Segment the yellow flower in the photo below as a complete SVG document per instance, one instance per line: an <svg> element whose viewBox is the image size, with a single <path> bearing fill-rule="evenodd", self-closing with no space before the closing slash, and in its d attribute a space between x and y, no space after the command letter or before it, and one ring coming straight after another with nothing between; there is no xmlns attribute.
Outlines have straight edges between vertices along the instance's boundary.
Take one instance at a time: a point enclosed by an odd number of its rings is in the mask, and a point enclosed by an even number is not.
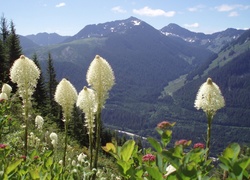
<svg viewBox="0 0 250 180"><path fill-rule="evenodd" d="M213 82L211 78L208 78L206 82L202 84L197 94L196 99L194 105L194 107L198 109L198 110L201 109L205 112L208 113L208 112L213 114L218 110L225 106L225 102L220 90L218 86Z"/></svg>
<svg viewBox="0 0 250 180"><path fill-rule="evenodd" d="M57 86L56 88L55 95L55 100L60 106L61 104L64 114L65 118L68 117L70 117L71 114L75 103L77 98L77 92L73 85L67 80L64 77Z"/></svg>

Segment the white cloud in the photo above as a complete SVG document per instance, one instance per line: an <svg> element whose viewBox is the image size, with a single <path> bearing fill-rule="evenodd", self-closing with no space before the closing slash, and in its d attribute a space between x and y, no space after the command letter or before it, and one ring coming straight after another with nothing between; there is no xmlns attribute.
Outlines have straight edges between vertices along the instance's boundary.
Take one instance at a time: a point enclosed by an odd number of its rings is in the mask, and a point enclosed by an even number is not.
<svg viewBox="0 0 250 180"><path fill-rule="evenodd" d="M159 16L172 17L177 13L174 11L169 11L167 12L161 9L152 9L146 6L147 7L145 7L141 9L133 9L133 13L144 16L149 16L154 17Z"/></svg>
<svg viewBox="0 0 250 180"><path fill-rule="evenodd" d="M231 17L235 17L240 15L235 11L231 11L233 12L230 12L228 16Z"/></svg>
<svg viewBox="0 0 250 180"><path fill-rule="evenodd" d="M199 11L203 8L206 7L202 5L198 5L193 7L188 8L188 11L193 12Z"/></svg>
<svg viewBox="0 0 250 180"><path fill-rule="evenodd" d="M63 2L58 4L54 7L56 7L59 8L65 6L67 4Z"/></svg>
<svg viewBox="0 0 250 180"><path fill-rule="evenodd" d="M118 13L126 13L126 10L123 9L119 6L115 6L117 7L113 7L111 10Z"/></svg>
<svg viewBox="0 0 250 180"><path fill-rule="evenodd" d="M242 10L246 10L250 8L250 6L246 6L239 4L230 5L226 4L222 4L224 5L216 6L215 8L217 11L222 12L226 12L231 11L237 9Z"/></svg>
<svg viewBox="0 0 250 180"><path fill-rule="evenodd" d="M199 23L194 23L192 24L185 24L183 25L187 28L198 28L199 27Z"/></svg>

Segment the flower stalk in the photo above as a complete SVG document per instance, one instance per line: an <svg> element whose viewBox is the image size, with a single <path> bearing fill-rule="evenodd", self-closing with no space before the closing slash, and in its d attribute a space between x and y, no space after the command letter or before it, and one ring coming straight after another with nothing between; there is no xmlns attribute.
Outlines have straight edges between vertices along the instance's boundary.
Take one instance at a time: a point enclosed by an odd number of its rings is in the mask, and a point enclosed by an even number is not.
<svg viewBox="0 0 250 180"><path fill-rule="evenodd" d="M31 97L34 91L37 84L37 82L40 76L40 71L34 62L28 58L23 55L21 55L19 59L16 60L10 70L10 78L13 83L17 83L18 91L19 95L22 99L23 100L24 112L25 134L25 138L24 136L25 141L24 148L24 155L27 156L28 142L28 127L29 111L31 107Z"/></svg>
<svg viewBox="0 0 250 180"><path fill-rule="evenodd" d="M77 92L73 85L67 80L64 77L59 83L56 88L55 95L55 101L60 105L61 105L63 111L65 131L64 148L63 163L63 167L67 166L66 165L66 157L68 138L68 124L71 118L72 113L77 97Z"/></svg>
<svg viewBox="0 0 250 180"><path fill-rule="evenodd" d="M208 78L206 82L202 84L197 94L194 106L197 110L201 109L205 112L207 119L208 123L207 130L207 135L206 146L208 150L207 149L206 155L206 159L210 158L209 157L210 150L211 132L212 121L214 116L217 113L215 112L225 106L225 102L220 90L218 86L213 82L211 78Z"/></svg>
<svg viewBox="0 0 250 180"><path fill-rule="evenodd" d="M108 98L109 92L113 86L114 84L115 76L114 78L114 73L111 67L107 61L98 55L96 55L94 59L91 63L87 72L86 79L89 85L95 91L97 104L96 121L95 120L96 132L96 136L95 153L93 165L93 168L97 169L98 155L100 147L101 125L101 113L107 98ZM91 178L95 179L96 174Z"/></svg>

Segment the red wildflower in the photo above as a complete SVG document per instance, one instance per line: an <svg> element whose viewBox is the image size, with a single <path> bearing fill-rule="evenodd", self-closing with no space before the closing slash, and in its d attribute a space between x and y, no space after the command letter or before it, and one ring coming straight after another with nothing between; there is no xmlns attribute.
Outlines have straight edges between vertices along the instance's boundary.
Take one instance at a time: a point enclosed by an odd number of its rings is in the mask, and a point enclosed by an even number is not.
<svg viewBox="0 0 250 180"><path fill-rule="evenodd" d="M169 127L172 127L175 123L175 122L171 124L171 123L167 121L163 121L157 124L157 128L161 129L165 129Z"/></svg>
<svg viewBox="0 0 250 180"><path fill-rule="evenodd" d="M0 149L4 149L8 146L6 144L0 144Z"/></svg>
<svg viewBox="0 0 250 180"><path fill-rule="evenodd" d="M180 140L175 142L175 146L181 145L186 146L187 146L192 142L184 139L182 139Z"/></svg>
<svg viewBox="0 0 250 180"><path fill-rule="evenodd" d="M21 155L23 156L20 156L20 158L26 160L26 156L25 155Z"/></svg>
<svg viewBox="0 0 250 180"><path fill-rule="evenodd" d="M197 148L204 149L205 147L206 146L202 143L198 143L194 144L193 148Z"/></svg>
<svg viewBox="0 0 250 180"><path fill-rule="evenodd" d="M142 157L142 161L145 161L143 162L148 161L155 161L156 157L154 155L150 154L147 154Z"/></svg>
<svg viewBox="0 0 250 180"><path fill-rule="evenodd" d="M39 156L34 156L34 158L35 160L39 158Z"/></svg>

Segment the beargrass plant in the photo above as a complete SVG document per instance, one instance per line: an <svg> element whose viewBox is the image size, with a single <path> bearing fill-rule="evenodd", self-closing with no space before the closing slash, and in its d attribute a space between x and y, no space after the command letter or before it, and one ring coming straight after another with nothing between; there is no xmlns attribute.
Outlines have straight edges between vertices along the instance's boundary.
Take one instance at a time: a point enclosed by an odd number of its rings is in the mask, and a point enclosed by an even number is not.
<svg viewBox="0 0 250 180"><path fill-rule="evenodd" d="M40 76L40 71L39 69L33 61L23 55L21 55L19 59L15 60L10 70L10 78L12 82L17 84L18 89L18 93L22 100L23 106L24 116L25 130L24 141L25 139L24 150L24 155L27 156L28 144L27 140L28 138L28 129L29 122L28 122L32 105L31 101L31 97L35 90L38 80Z"/></svg>
<svg viewBox="0 0 250 180"><path fill-rule="evenodd" d="M96 117L95 125L96 127L96 135L95 154L93 164L93 168L97 169L98 155L100 147L101 125L101 113L107 99L109 95L109 92L113 86L115 82L115 78L114 73L111 67L107 61L103 58L98 55L96 55L94 59L91 63L89 67L87 72L86 79L88 83L89 86L94 90L96 99L97 106ZM95 179L95 175L94 174L93 179Z"/></svg>
<svg viewBox="0 0 250 180"><path fill-rule="evenodd" d="M63 159L63 165L65 168L66 164L66 157L68 142L68 126L70 119L71 121L72 113L73 109L77 99L77 92L73 85L67 80L64 77L59 83L56 88L55 95L55 100L62 108L63 114L63 118L65 130L64 152Z"/></svg>
<svg viewBox="0 0 250 180"><path fill-rule="evenodd" d="M205 112L207 119L207 133L206 146L208 150L206 154L206 159L210 158L209 157L210 148L211 134L211 130L212 122L213 118L216 113L216 111L220 109L225 106L225 102L224 97L223 97L219 87L216 83L213 82L211 78L208 78L206 82L202 84L199 90L198 91L194 105L198 110L201 109Z"/></svg>

